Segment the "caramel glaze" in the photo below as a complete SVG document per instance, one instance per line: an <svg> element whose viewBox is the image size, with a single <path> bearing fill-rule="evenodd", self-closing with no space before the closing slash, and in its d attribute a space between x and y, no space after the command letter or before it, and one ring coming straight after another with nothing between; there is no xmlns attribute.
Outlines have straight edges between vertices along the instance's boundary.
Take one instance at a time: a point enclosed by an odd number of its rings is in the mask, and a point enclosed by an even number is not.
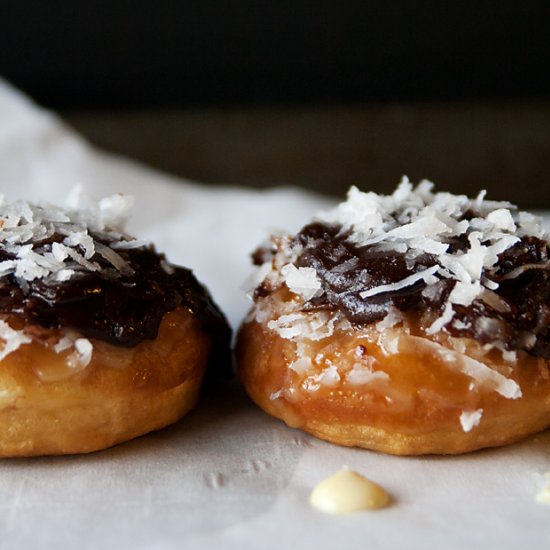
<svg viewBox="0 0 550 550"><path fill-rule="evenodd" d="M416 272L437 264L436 256L425 254L412 258L403 253L381 249L377 244L359 247L347 240L349 235L340 231L341 227L314 223L303 228L294 239L294 243L302 245L302 250L295 264L299 267L313 267L322 282L323 295L308 302L304 309L311 310L320 309L339 310L354 324L363 325L384 319L391 305L402 311L419 314L432 313L432 318L441 314L446 300L456 281L443 278L427 296L423 294L426 284L422 281L398 291L387 292L364 299L360 297L360 292L374 287L399 281ZM536 357L550 358L550 268L529 269L515 277L506 278L513 270L528 264L541 264L548 260L550 250L547 242L535 237L525 237L499 256L498 269L491 279L499 285L495 291L501 305L496 309L481 299L475 300L469 307L454 305L455 317L444 328L453 336L473 338L482 343L500 341L507 350L522 350ZM449 241L450 251L466 250L469 244L466 238L454 238ZM272 251L263 249L253 255L254 263L262 263ZM256 297L267 296L272 290L262 284L256 291Z"/></svg>
<svg viewBox="0 0 550 550"><path fill-rule="evenodd" d="M68 327L75 329L86 337L101 340L117 346L133 348L144 340L156 338L162 318L168 312L180 306L189 310L212 336L216 363L223 357L225 365L230 339L230 331L228 323L208 292L188 269L170 266L165 270L165 256L157 253L153 246L130 249L118 249L117 253L133 268L133 274L122 275L98 253L91 259L102 267L99 271L78 271L67 281L60 282L40 279L25 282L12 274L0 278L0 313L19 316L30 326L36 325L49 329ZM7 251L0 250L0 260L14 259ZM95 240L108 246L108 243L95 236ZM48 247L49 242L41 242L40 246ZM50 242L57 240L55 235Z"/></svg>

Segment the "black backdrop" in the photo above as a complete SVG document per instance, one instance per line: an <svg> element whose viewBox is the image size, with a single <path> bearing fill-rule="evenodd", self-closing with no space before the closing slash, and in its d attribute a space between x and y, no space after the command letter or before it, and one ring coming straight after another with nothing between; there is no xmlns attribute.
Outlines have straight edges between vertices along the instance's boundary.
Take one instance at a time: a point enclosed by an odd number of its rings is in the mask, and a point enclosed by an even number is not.
<svg viewBox="0 0 550 550"><path fill-rule="evenodd" d="M213 0L144 2L123 0L81 2L77 0L2 0L0 7L0 73L42 103L57 108L125 107L289 103L376 100L536 97L550 96L550 2L527 0L520 2L489 0L467 1L389 0L353 1Z"/></svg>

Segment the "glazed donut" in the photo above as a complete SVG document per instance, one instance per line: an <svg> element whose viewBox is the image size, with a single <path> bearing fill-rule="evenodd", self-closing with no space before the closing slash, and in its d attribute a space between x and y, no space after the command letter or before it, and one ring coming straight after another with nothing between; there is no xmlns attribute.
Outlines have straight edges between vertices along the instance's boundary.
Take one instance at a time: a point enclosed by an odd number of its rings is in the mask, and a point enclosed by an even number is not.
<svg viewBox="0 0 550 550"><path fill-rule="evenodd" d="M431 183L424 181L414 188L406 177L392 195L381 196L351 188L347 200L332 210L320 214L296 235L276 236L252 255L258 267L252 282L253 307L239 330L237 349L239 375L250 396L263 410L287 423L333 443L366 448L398 455L453 454L510 443L550 426L550 263L548 238L539 219L507 203L484 200L484 192L476 198L433 192Z"/></svg>
<svg viewBox="0 0 550 550"><path fill-rule="evenodd" d="M213 369L222 370L228 356L230 332L226 321L206 290L187 269L171 265L151 245L128 236L121 227L131 205L131 198L116 194L84 209L68 209L22 202L0 205L0 455L5 457L83 453L99 450L163 427L178 420L195 405L209 361Z"/></svg>

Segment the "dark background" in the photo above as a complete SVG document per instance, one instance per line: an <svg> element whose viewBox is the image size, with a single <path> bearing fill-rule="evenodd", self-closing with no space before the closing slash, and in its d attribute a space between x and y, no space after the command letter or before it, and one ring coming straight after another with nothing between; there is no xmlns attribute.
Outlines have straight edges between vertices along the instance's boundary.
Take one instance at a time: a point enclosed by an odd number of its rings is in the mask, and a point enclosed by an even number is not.
<svg viewBox="0 0 550 550"><path fill-rule="evenodd" d="M42 104L61 111L68 121L97 144L173 172L208 182L227 182L258 186L292 183L339 195L351 183L380 190L389 190L403 172L415 178L428 177L453 190L470 192L486 186L494 197L511 197L525 206L550 207L550 2L389 0L385 1L239 1L79 2L59 1L5 1L0 8L0 73Z"/></svg>
<svg viewBox="0 0 550 550"><path fill-rule="evenodd" d="M126 0L90 1L5 1L0 26L0 56L2 73L42 102L55 108L136 107L204 105L295 103L378 100L417 100L547 96L550 92L549 48L550 1L486 1L369 0L357 1L211 0L142 2Z"/></svg>

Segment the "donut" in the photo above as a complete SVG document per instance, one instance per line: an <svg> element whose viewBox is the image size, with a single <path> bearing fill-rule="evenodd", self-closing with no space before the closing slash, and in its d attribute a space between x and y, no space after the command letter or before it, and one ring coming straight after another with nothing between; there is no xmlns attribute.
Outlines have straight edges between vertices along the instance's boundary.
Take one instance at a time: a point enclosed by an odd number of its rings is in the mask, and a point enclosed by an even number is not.
<svg viewBox="0 0 550 550"><path fill-rule="evenodd" d="M81 208L67 208L21 201L0 204L0 456L7 457L85 453L103 449L176 422L195 405L206 372L223 375L228 356L230 331L224 316L190 270L170 264L150 243L128 236L123 227L133 200L125 195L115 195Z"/></svg>
<svg viewBox="0 0 550 550"><path fill-rule="evenodd" d="M506 202L486 201L484 191L474 198L434 191L431 182L423 181L415 187L405 177L392 195L379 195L352 187L343 203L318 215L295 235L276 235L252 254L256 268L249 287L253 305L239 331L237 345L238 374L251 398L268 413L319 438L345 446L355 446L397 455L454 454L511 443L550 426L550 261L548 236L540 219Z"/></svg>

